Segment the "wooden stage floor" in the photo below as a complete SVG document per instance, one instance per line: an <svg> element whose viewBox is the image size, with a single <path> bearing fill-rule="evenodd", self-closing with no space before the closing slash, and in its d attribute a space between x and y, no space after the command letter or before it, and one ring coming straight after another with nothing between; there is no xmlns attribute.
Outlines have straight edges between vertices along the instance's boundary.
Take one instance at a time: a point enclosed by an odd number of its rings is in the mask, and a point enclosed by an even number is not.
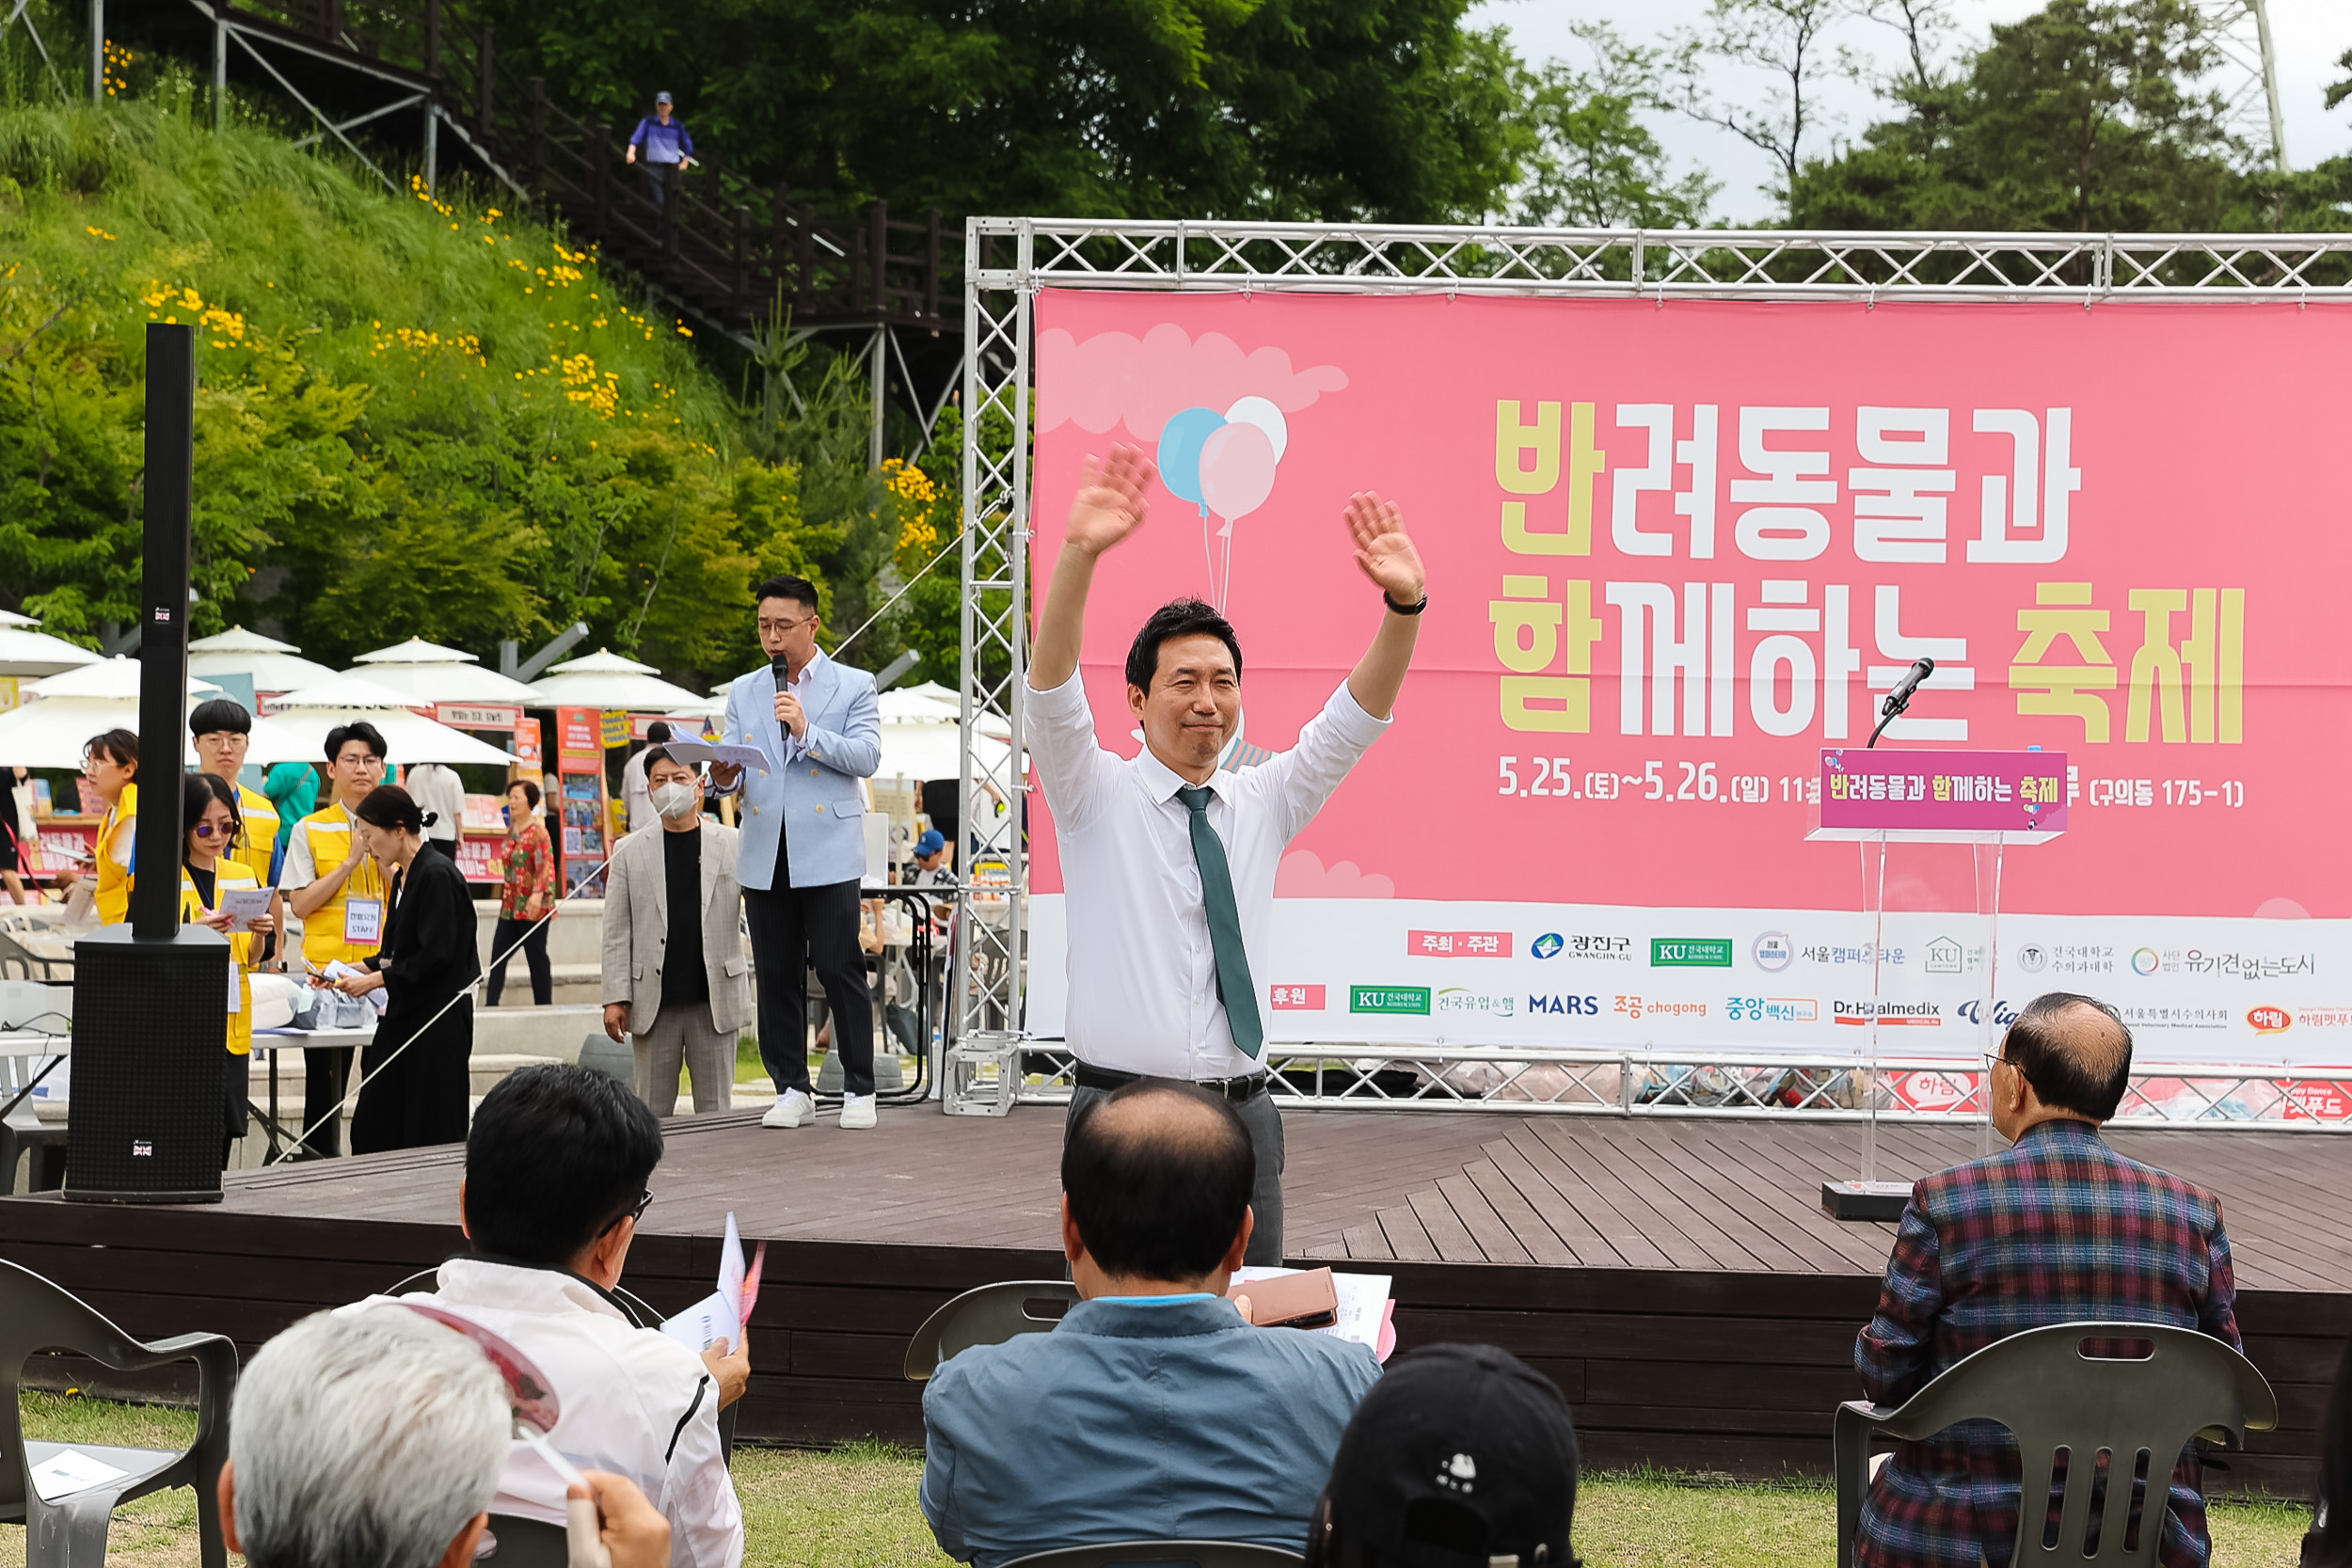
<svg viewBox="0 0 2352 1568"><path fill-rule="evenodd" d="M1364 1111L1287 1115L1288 1245L1294 1259L1351 1260L1394 1276L1401 1346L1459 1338L1500 1343L1544 1368L1570 1398L1591 1465L1658 1465L1754 1477L1827 1469L1831 1410L1857 1393L1852 1341L1873 1308L1893 1225L1834 1223L1818 1209L1819 1182L1857 1173L1861 1128L1754 1121ZM866 1435L920 1443L919 1388L898 1374L906 1337L955 1291L996 1279L1057 1276L1059 1110L1024 1106L999 1121L898 1109L870 1133L844 1133L828 1119L791 1132L761 1130L751 1114L675 1119L625 1284L667 1312L707 1293L728 1209L747 1237L773 1243L752 1336L755 1373L739 1429L749 1438L817 1444ZM210 1328L254 1346L305 1312L358 1298L459 1250L456 1200L463 1152L450 1148L230 1174L224 1204L185 1209L65 1205L49 1196L0 1199L0 1255L72 1288L141 1338ZM2280 1394L2282 1426L2231 1461L2228 1488L2308 1492L2321 1406L2352 1322L2352 1139L2311 1133L2124 1132L2118 1147L2219 1192L2233 1243L2248 1351ZM1880 1175L1905 1180L1976 1154L1975 1131L1883 1128Z"/></svg>

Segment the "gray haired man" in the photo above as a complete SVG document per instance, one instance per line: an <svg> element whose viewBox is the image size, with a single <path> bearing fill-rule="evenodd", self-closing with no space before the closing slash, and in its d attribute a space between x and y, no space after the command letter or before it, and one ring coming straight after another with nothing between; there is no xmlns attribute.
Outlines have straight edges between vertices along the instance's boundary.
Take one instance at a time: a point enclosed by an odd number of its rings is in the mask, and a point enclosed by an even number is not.
<svg viewBox="0 0 2352 1568"><path fill-rule="evenodd" d="M480 1345L463 1334L399 1306L314 1313L264 1345L239 1379L232 1409L230 1459L217 1481L224 1543L257 1568L470 1568L489 1518L486 1510L507 1459L514 1430L508 1388ZM666 1520L625 1477L587 1472L615 1568L667 1568L671 1532Z"/></svg>

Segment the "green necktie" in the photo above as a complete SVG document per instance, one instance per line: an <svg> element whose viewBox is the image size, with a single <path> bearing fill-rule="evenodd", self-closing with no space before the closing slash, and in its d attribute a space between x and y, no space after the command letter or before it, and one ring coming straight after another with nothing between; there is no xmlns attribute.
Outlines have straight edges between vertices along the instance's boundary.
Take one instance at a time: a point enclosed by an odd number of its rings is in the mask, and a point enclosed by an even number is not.
<svg viewBox="0 0 2352 1568"><path fill-rule="evenodd" d="M1189 810L1190 837L1200 875L1216 965L1218 995L1227 1009L1230 1029L1236 1045L1252 1059L1260 1057L1263 1039L1263 1025L1249 972L1225 847L1205 815L1214 792L1206 786L1180 786L1175 795Z"/></svg>

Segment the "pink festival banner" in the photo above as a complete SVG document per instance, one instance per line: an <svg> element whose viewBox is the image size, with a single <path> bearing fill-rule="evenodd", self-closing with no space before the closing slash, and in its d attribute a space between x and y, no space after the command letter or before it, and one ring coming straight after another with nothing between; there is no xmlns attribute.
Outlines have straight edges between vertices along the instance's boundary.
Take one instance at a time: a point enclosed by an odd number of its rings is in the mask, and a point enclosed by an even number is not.
<svg viewBox="0 0 2352 1568"><path fill-rule="evenodd" d="M1935 1026L1902 1029L1904 1050L1965 1055L2022 1001L2052 988L2090 991L2124 1009L2146 1057L2201 1061L2352 1060L2352 814L2344 810L2352 713L2336 660L2352 546L2340 526L2352 312L2262 303L1839 304L1045 292L1036 306L1035 590L1041 602L1084 454L1132 441L1161 463L1147 529L1104 562L1089 614L1084 676L1105 746L1136 751L1120 670L1133 629L1161 601L1191 594L1221 604L1244 642L1246 721L1227 765L1244 768L1290 745L1367 644L1382 610L1345 546L1339 508L1367 487L1398 500L1428 566L1432 602L1396 721L1281 863L1268 1016L1280 1039L1849 1049L1833 1019L1892 990L1932 1010ZM1872 939L1853 846L1808 841L1825 748L1861 748L1880 697L1922 656L1938 667L1878 749L2062 752L2063 838L2007 852L1997 934L1978 914L1979 870L1967 847L1890 850L1887 927ZM1034 797L1032 1029L1059 1029L1061 887L1050 815Z"/></svg>

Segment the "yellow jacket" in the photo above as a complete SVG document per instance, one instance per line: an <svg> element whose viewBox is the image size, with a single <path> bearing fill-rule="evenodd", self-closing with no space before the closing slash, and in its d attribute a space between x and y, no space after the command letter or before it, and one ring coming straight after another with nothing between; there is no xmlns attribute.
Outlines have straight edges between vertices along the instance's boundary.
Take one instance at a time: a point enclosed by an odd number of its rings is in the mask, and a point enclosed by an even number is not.
<svg viewBox="0 0 2352 1568"><path fill-rule="evenodd" d="M119 837L132 832L136 810L136 784L126 784L118 802L109 808L102 821L96 841L96 880L95 906L103 925L125 922L132 882L129 867L115 858ZM127 862L129 846L122 846Z"/></svg>
<svg viewBox="0 0 2352 1568"><path fill-rule="evenodd" d="M274 803L264 795L240 784L237 788L241 827L240 834L224 858L235 860L250 870L260 885L270 885L280 816Z"/></svg>
<svg viewBox="0 0 2352 1568"><path fill-rule="evenodd" d="M356 867L334 897L304 917L303 957L316 970L334 960L354 964L380 950L382 930L389 916L387 886L379 867L362 856L363 863ZM331 804L303 818L294 831L297 839L306 840L315 878L325 879L358 850L355 841L354 820L340 804ZM374 899L376 906L375 939L361 941L347 940L345 920L351 899ZM290 840L290 856L296 846Z"/></svg>
<svg viewBox="0 0 2352 1568"><path fill-rule="evenodd" d="M261 947L258 934L247 931L229 934L237 1005L229 1014L227 1042L230 1053L243 1055L250 1053L252 1027L252 1003L249 979ZM254 889L263 885L242 863L223 857L216 864L215 895L216 899L231 890ZM182 872L181 917L183 925L196 922L209 911L184 865Z"/></svg>

